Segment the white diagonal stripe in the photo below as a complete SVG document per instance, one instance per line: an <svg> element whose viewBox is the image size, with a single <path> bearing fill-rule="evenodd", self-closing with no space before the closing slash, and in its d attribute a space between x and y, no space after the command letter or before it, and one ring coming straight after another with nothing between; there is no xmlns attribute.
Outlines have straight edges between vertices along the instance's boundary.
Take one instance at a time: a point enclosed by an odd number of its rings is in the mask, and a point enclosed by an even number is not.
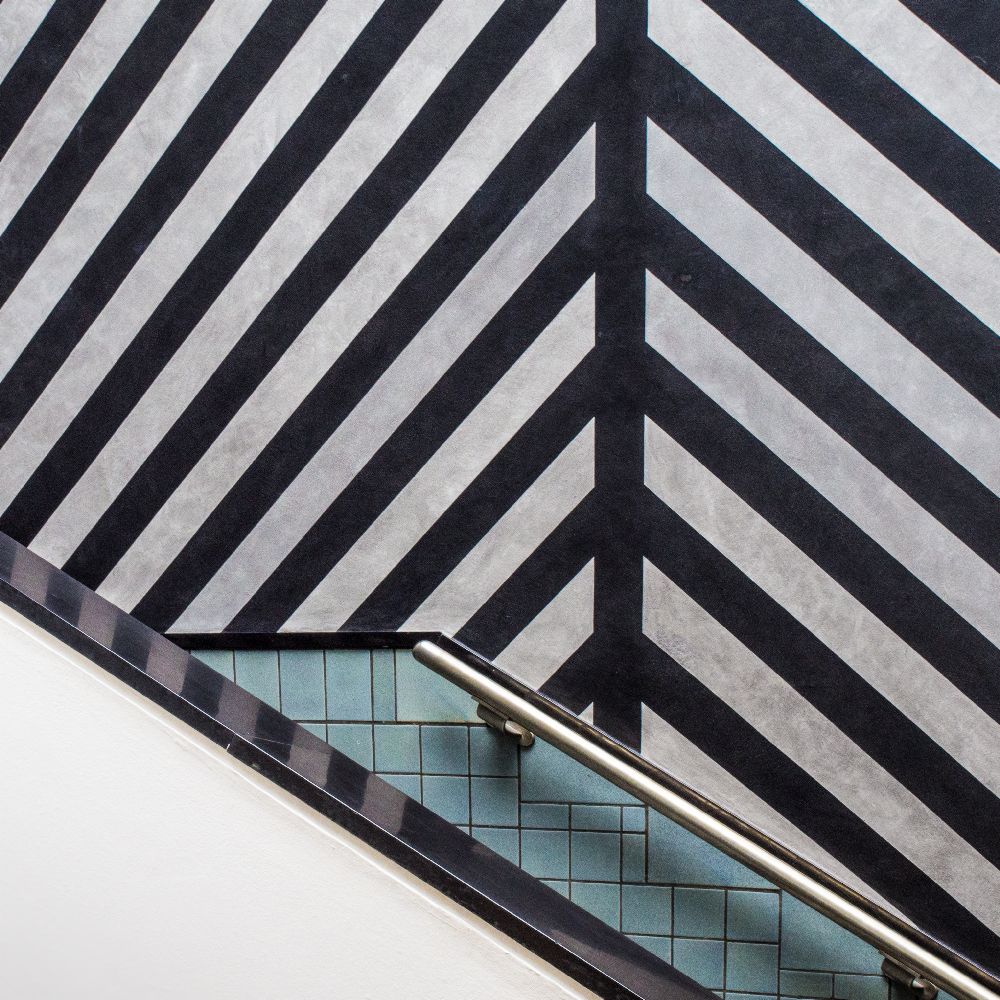
<svg viewBox="0 0 1000 1000"><path fill-rule="evenodd" d="M528 685L537 689L557 671L583 644L594 632L594 560L591 560L536 616L494 659L498 665ZM592 710L588 721L593 724Z"/></svg>
<svg viewBox="0 0 1000 1000"><path fill-rule="evenodd" d="M0 510L11 502L199 251L376 10L382 0L331 0L314 20L215 155L18 426L0 449L0 464L11 472L0 481Z"/></svg>
<svg viewBox="0 0 1000 1000"><path fill-rule="evenodd" d="M394 144L497 7L501 0L445 0L380 84L369 101L303 185L114 434L35 539L32 546L57 565L64 562L90 530L290 274Z"/></svg>
<svg viewBox="0 0 1000 1000"><path fill-rule="evenodd" d="M863 882L852 872L677 730L644 705L642 711L642 754L682 782L728 809L749 823L870 899L904 919L903 915Z"/></svg>
<svg viewBox="0 0 1000 1000"><path fill-rule="evenodd" d="M0 7L0 82L7 75L53 5L54 0L7 0Z"/></svg>
<svg viewBox="0 0 1000 1000"><path fill-rule="evenodd" d="M4 230L38 181L156 5L156 0L110 0L100 10L65 62L0 162L0 231Z"/></svg>
<svg viewBox="0 0 1000 1000"><path fill-rule="evenodd" d="M655 494L701 535L990 790L1000 796L1000 775L994 763L1000 759L1000 726L880 620L655 424L646 420L646 483Z"/></svg>
<svg viewBox="0 0 1000 1000"><path fill-rule="evenodd" d="M592 131L560 166L334 432L174 625L178 630L225 626L414 408L590 203L594 192L593 135Z"/></svg>
<svg viewBox="0 0 1000 1000"><path fill-rule="evenodd" d="M413 196L296 339L108 577L101 590L123 602L132 600L153 582L351 341L487 178L592 47L594 42L594 11L590 0L572 0L564 5ZM579 148L590 145L588 137Z"/></svg>
<svg viewBox="0 0 1000 1000"><path fill-rule="evenodd" d="M654 566L646 561L644 576L644 631L654 642L786 755L988 927L1000 930L1000 872L885 770Z"/></svg>
<svg viewBox="0 0 1000 1000"><path fill-rule="evenodd" d="M5 331L0 344L0 377L5 374L115 221L267 5L267 0L217 0L205 15L113 147L0 311L0 325Z"/></svg>
<svg viewBox="0 0 1000 1000"><path fill-rule="evenodd" d="M996 166L1000 166L1000 84L951 45L898 0L867 0L863 5L846 0L798 0L951 129Z"/></svg>
<svg viewBox="0 0 1000 1000"><path fill-rule="evenodd" d="M803 404L651 275L648 287L650 301L647 340L661 354L805 480L993 643L1000 645L1000 575Z"/></svg>
<svg viewBox="0 0 1000 1000"><path fill-rule="evenodd" d="M652 0L649 17L650 36L732 108L875 231L993 330L1000 333L1000 255L754 46L699 0Z"/></svg>
<svg viewBox="0 0 1000 1000"><path fill-rule="evenodd" d="M457 632L582 500L594 487L594 425L592 420L529 487L423 602L401 627L403 631L435 630Z"/></svg>
<svg viewBox="0 0 1000 1000"><path fill-rule="evenodd" d="M1000 420L716 177L668 135L649 122L649 193L707 246L740 273L806 331L989 488L1000 495Z"/></svg>
<svg viewBox="0 0 1000 1000"><path fill-rule="evenodd" d="M401 491L287 621L282 630L322 630L342 627L345 621L558 386L594 346L593 300L594 282L591 278L471 413Z"/></svg>

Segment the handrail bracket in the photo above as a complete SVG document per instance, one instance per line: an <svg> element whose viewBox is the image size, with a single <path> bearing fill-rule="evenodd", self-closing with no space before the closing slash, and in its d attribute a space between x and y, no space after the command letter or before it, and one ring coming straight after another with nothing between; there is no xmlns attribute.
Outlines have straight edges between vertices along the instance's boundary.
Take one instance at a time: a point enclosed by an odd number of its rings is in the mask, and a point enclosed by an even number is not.
<svg viewBox="0 0 1000 1000"><path fill-rule="evenodd" d="M920 1000L935 1000L939 992L937 986L925 977L901 964L895 960L884 956L881 970L884 977L914 994Z"/></svg>
<svg viewBox="0 0 1000 1000"><path fill-rule="evenodd" d="M530 747L535 741L535 735L522 725L505 716L483 703L478 703L477 710L477 716L490 727L505 735L516 738L521 747Z"/></svg>

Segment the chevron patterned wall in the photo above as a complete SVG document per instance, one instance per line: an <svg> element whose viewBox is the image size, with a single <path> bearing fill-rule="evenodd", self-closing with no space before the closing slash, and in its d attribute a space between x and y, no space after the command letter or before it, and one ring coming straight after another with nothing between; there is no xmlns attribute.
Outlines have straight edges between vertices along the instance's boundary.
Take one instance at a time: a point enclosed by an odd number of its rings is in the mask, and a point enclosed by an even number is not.
<svg viewBox="0 0 1000 1000"><path fill-rule="evenodd" d="M112 0L2 0L0 21L0 528L158 629L180 632L446 629L504 664L756 822L995 968L1000 941L1000 19L990 0Z"/></svg>

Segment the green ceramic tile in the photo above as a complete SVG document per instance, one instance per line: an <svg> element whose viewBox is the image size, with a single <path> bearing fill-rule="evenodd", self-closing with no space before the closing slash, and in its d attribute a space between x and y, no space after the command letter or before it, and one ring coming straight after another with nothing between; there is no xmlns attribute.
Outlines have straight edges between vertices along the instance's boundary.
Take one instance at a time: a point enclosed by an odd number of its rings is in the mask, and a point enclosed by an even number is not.
<svg viewBox="0 0 1000 1000"><path fill-rule="evenodd" d="M629 938L655 954L664 961L668 963L672 962L672 956L671 939L667 937L627 934Z"/></svg>
<svg viewBox="0 0 1000 1000"><path fill-rule="evenodd" d="M237 685L278 710L280 702L279 689L278 656L277 651L265 650L236 650L235 655L235 675Z"/></svg>
<svg viewBox="0 0 1000 1000"><path fill-rule="evenodd" d="M622 880L628 882L642 882L646 881L645 862L645 834L631 834L627 833L622 835Z"/></svg>
<svg viewBox="0 0 1000 1000"><path fill-rule="evenodd" d="M428 722L479 722L476 712L476 704L471 696L415 660L410 651L396 650L396 697L398 718L403 721Z"/></svg>
<svg viewBox="0 0 1000 1000"><path fill-rule="evenodd" d="M293 719L326 719L324 656L322 650L286 650L279 653L279 661L281 680L281 712Z"/></svg>
<svg viewBox="0 0 1000 1000"><path fill-rule="evenodd" d="M526 801L637 805L637 800L622 791L584 766L543 741L537 739L533 746L521 753L522 798Z"/></svg>
<svg viewBox="0 0 1000 1000"><path fill-rule="evenodd" d="M626 932L651 935L667 935L671 933L671 889L667 887L639 885L623 885L622 890L622 930Z"/></svg>
<svg viewBox="0 0 1000 1000"><path fill-rule="evenodd" d="M446 820L453 823L465 824L469 823L469 779L465 777L434 775L425 774L423 778L423 804Z"/></svg>
<svg viewBox="0 0 1000 1000"><path fill-rule="evenodd" d="M575 880L620 881L620 835L615 833L589 832L575 831L571 834L571 877Z"/></svg>
<svg viewBox="0 0 1000 1000"><path fill-rule="evenodd" d="M674 934L699 938L723 938L725 923L725 892L721 890L692 888L677 888L674 893Z"/></svg>
<svg viewBox="0 0 1000 1000"><path fill-rule="evenodd" d="M230 680L234 680L234 658L232 650L195 650L190 654Z"/></svg>
<svg viewBox="0 0 1000 1000"><path fill-rule="evenodd" d="M620 924L620 888L617 884L572 881L570 885L570 898L578 905L614 928L618 929Z"/></svg>
<svg viewBox="0 0 1000 1000"><path fill-rule="evenodd" d="M888 1000L888 981L880 975L839 975L834 976L834 987L833 996L839 1000Z"/></svg>
<svg viewBox="0 0 1000 1000"><path fill-rule="evenodd" d="M569 875L569 834L565 831L535 830L521 829L521 865L524 870L537 877L552 879L567 879Z"/></svg>
<svg viewBox="0 0 1000 1000"><path fill-rule="evenodd" d="M480 725L470 727L470 745L471 773L475 775L516 777L518 773L518 754L516 741L499 733L488 727Z"/></svg>
<svg viewBox="0 0 1000 1000"><path fill-rule="evenodd" d="M739 942L728 942L726 952L726 985L736 991L743 992L776 993L778 988L778 949L776 945Z"/></svg>
<svg viewBox="0 0 1000 1000"><path fill-rule="evenodd" d="M559 880L541 879L542 882L555 890L565 897L569 898L569 885L568 881Z"/></svg>
<svg viewBox="0 0 1000 1000"><path fill-rule="evenodd" d="M528 828L567 829L569 825L569 805L549 804L521 803L521 825Z"/></svg>
<svg viewBox="0 0 1000 1000"><path fill-rule="evenodd" d="M618 831L621 826L621 809L616 806L592 805L573 805L571 809L571 825L573 829L595 831Z"/></svg>
<svg viewBox="0 0 1000 1000"><path fill-rule="evenodd" d="M393 650L378 649L372 651L372 689L374 720L379 721L390 721L396 719L395 668L395 655Z"/></svg>
<svg viewBox="0 0 1000 1000"><path fill-rule="evenodd" d="M730 891L728 895L727 916L727 937L731 939L761 942L777 942L779 929L779 897L777 893L766 892Z"/></svg>
<svg viewBox="0 0 1000 1000"><path fill-rule="evenodd" d="M465 775L469 773L469 761L468 728L460 725L444 726L425 725L421 727L422 769L424 773Z"/></svg>
<svg viewBox="0 0 1000 1000"><path fill-rule="evenodd" d="M471 835L500 855L515 864L519 864L519 831L515 828L504 828L471 826Z"/></svg>
<svg viewBox="0 0 1000 1000"><path fill-rule="evenodd" d="M399 772L416 773L420 772L420 727L415 725L393 724L374 724L374 751L375 769L379 772Z"/></svg>
<svg viewBox="0 0 1000 1000"><path fill-rule="evenodd" d="M641 807L625 806L622 811L622 815L623 830L631 832L645 832L646 828L646 811L645 807Z"/></svg>
<svg viewBox="0 0 1000 1000"><path fill-rule="evenodd" d="M821 1000L832 997L833 993L833 976L828 973L781 970L780 975L780 992L782 996L794 997L817 998Z"/></svg>
<svg viewBox="0 0 1000 1000"><path fill-rule="evenodd" d="M499 777L472 777L471 782L471 798L472 822L482 824L496 826L516 826L518 822L518 784L516 779Z"/></svg>
<svg viewBox="0 0 1000 1000"><path fill-rule="evenodd" d="M305 723L301 723L300 725L309 732L323 740L326 741L327 737L327 728L325 724Z"/></svg>
<svg viewBox="0 0 1000 1000"><path fill-rule="evenodd" d="M373 769L373 749L372 726L368 725L350 723L328 724L328 742L334 747L369 770Z"/></svg>
<svg viewBox="0 0 1000 1000"><path fill-rule="evenodd" d="M371 655L369 650L326 650L326 673L328 718L335 720L372 720Z"/></svg>
<svg viewBox="0 0 1000 1000"><path fill-rule="evenodd" d="M421 802L421 778L419 774L385 774L380 776L383 780L397 788L411 798Z"/></svg>
<svg viewBox="0 0 1000 1000"><path fill-rule="evenodd" d="M762 994L748 994L733 992L725 992L725 1000L778 1000L778 996Z"/></svg>
<svg viewBox="0 0 1000 1000"><path fill-rule="evenodd" d="M706 843L664 816L651 810L648 815L649 829L648 860L650 880L665 883L712 886L728 886L758 888L773 888L770 884L747 868Z"/></svg>
<svg viewBox="0 0 1000 1000"><path fill-rule="evenodd" d="M724 942L720 941L675 938L673 942L673 964L678 970L709 989L721 989L724 984Z"/></svg>
<svg viewBox="0 0 1000 1000"><path fill-rule="evenodd" d="M878 973L881 967L881 957L878 951L822 915L787 894L782 895L782 964L785 968L848 973Z"/></svg>

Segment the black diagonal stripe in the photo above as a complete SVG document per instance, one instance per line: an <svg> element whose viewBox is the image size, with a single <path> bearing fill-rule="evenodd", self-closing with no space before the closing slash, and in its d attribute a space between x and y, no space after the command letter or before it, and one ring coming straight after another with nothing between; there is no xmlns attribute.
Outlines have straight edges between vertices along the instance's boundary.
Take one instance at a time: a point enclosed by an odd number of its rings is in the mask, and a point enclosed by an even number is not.
<svg viewBox="0 0 1000 1000"><path fill-rule="evenodd" d="M650 201L651 243L648 268L666 285L794 395L989 564L1000 571L1000 499L905 418L884 399L659 206Z"/></svg>
<svg viewBox="0 0 1000 1000"><path fill-rule="evenodd" d="M125 129L210 6L212 0L161 0L101 87L61 148L0 238L0 302L6 300L58 226L109 151Z"/></svg>
<svg viewBox="0 0 1000 1000"><path fill-rule="evenodd" d="M659 507L659 526L649 545L653 561L688 595L951 828L995 866L1000 860L1000 841L995 834L1000 824L1000 801L904 713L885 698L780 605L657 498L647 492L648 502Z"/></svg>
<svg viewBox="0 0 1000 1000"><path fill-rule="evenodd" d="M441 0L395 0L381 7L184 272L129 345L0 518L1 531L26 540L33 538L144 394L305 181L353 121L391 67L436 8ZM20 385L14 382L9 393L0 397L0 415L9 407L23 406ZM48 349L40 335L35 351L41 365L47 365ZM353 81L347 93L342 84L344 74ZM74 308L71 300L66 304L71 316Z"/></svg>
<svg viewBox="0 0 1000 1000"><path fill-rule="evenodd" d="M10 435L94 321L242 117L322 6L324 0L274 0L231 58L55 307L0 384L0 442Z"/></svg>
<svg viewBox="0 0 1000 1000"><path fill-rule="evenodd" d="M102 6L102 0L56 0L0 84L0 158L4 155L43 95L57 75Z"/></svg>
<svg viewBox="0 0 1000 1000"><path fill-rule="evenodd" d="M608 663L605 657L605 650L597 635L591 635L539 688L540 692L576 714L580 714L590 706L599 703L604 704L607 686L605 682ZM613 724L606 732L613 735L615 728ZM604 728L595 719L595 725Z"/></svg>
<svg viewBox="0 0 1000 1000"><path fill-rule="evenodd" d="M992 246L1000 248L1000 171L796 0L771 0L764 9L735 0L705 0L713 8L781 68Z"/></svg>
<svg viewBox="0 0 1000 1000"><path fill-rule="evenodd" d="M651 386L646 411L671 436L843 587L992 717L1000 721L1000 651L841 512L806 483L751 434L650 348L649 367Z"/></svg>
<svg viewBox="0 0 1000 1000"><path fill-rule="evenodd" d="M676 62L651 44L648 50L651 87L650 117L757 211L989 409L1000 416L1000 338L876 234Z"/></svg>
<svg viewBox="0 0 1000 1000"><path fill-rule="evenodd" d="M408 189L398 176L378 171L333 223L170 430L67 563L67 573L94 584L104 578L266 375L271 365L275 364L336 286L353 267L408 198ZM524 204L586 129L576 98L576 86L563 90L522 135L494 173L429 250L442 265L442 279L457 282L460 275L459 262L470 263L506 227L512 210ZM446 151L436 141L448 127L442 122L431 152L426 146L417 147L436 158ZM385 211L380 225L372 225L375 212ZM448 115L447 106L438 103L433 110ZM424 173L411 179L417 187Z"/></svg>
<svg viewBox="0 0 1000 1000"><path fill-rule="evenodd" d="M727 704L723 702L650 640L645 640L646 658L634 664L637 682L643 686L643 700L648 707L889 902L916 920L923 929L943 940L961 940L966 954L982 963L995 956L1000 940L903 854L873 830L791 759L782 753Z"/></svg>
<svg viewBox="0 0 1000 1000"><path fill-rule="evenodd" d="M406 620L542 474L589 422L592 409L589 372L577 370L551 395L419 541L344 624L346 630L370 631L377 626L399 628Z"/></svg>
<svg viewBox="0 0 1000 1000"><path fill-rule="evenodd" d="M277 630L409 480L582 282L586 265L576 257L576 234L572 229L492 320L476 340L335 501L319 523L287 557L229 627L237 631ZM221 566L234 548L288 488L300 470L363 398L375 377L387 368L449 294L459 277L448 274L444 262L469 264L464 253L442 248L444 255L419 265L343 354L241 478L135 609L137 616L170 626ZM484 351L479 344L489 343L491 351Z"/></svg>
<svg viewBox="0 0 1000 1000"><path fill-rule="evenodd" d="M909 9L932 28L979 68L1000 82L1000 34L997 30L997 11L995 0L962 0L961 4L953 0L901 0Z"/></svg>
<svg viewBox="0 0 1000 1000"><path fill-rule="evenodd" d="M520 634L531 622L586 565L593 557L593 542L595 538L593 498L593 493L580 503L532 553L463 627L455 637L489 658L494 658Z"/></svg>

